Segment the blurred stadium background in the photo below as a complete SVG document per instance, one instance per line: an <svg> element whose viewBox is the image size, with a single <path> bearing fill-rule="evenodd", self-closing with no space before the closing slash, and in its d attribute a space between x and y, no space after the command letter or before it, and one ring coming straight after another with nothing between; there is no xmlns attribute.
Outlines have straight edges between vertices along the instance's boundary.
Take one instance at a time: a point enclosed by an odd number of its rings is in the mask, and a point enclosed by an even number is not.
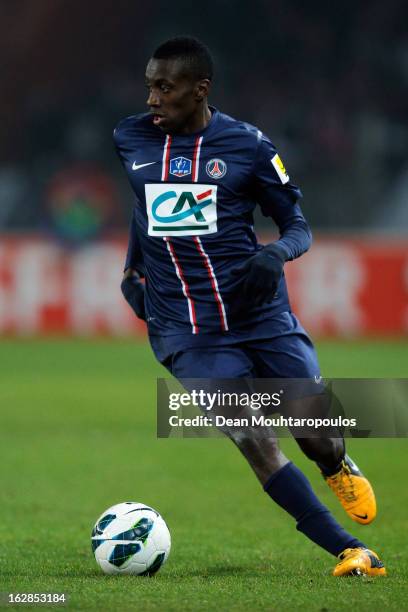
<svg viewBox="0 0 408 612"><path fill-rule="evenodd" d="M0 557L3 590L68 592L74 609L135 609L179 610L183 608L204 610L267 609L339 610L350 600L361 610L406 610L408 550L401 535L406 529L407 488L402 486L406 472L407 440L349 440L349 451L371 478L379 499L379 517L369 534L346 518L314 467L289 440L282 440L283 450L309 475L317 492L338 518L385 558L390 575L387 583L334 585L328 556L294 535L293 526L267 498L227 440L156 440L155 377L165 375L146 343L144 325L136 321L119 291L133 197L111 143L113 128L122 117L145 110L144 67L151 52L162 40L177 34L190 33L205 40L215 55L216 75L211 102L225 112L258 125L275 142L292 178L303 188L303 209L315 233L312 251L286 267L293 308L317 342L324 376L408 377L408 34L408 4L402 0L329 3L318 0L222 0L206 3L124 0L0 0L0 443L2 450ZM161 510L170 527L175 544L169 564L152 584L101 580L89 548L90 526L103 509L124 499L138 499ZM271 239L272 222L259 216L257 226L264 239ZM247 505L256 507L256 529Z"/></svg>
<svg viewBox="0 0 408 612"><path fill-rule="evenodd" d="M211 102L225 112L259 125L275 142L294 181L300 185L304 194L303 208L315 234L315 246L302 260L286 266L294 309L314 336L349 336L406 335L408 328L408 71L407 4L401 0L340 3L253 0L196 5L186 1L145 3L134 1L22 0L0 3L0 46L2 62L0 145L0 334L23 335L60 334L125 336L144 333L121 297L119 288L132 195L113 149L111 133L119 118L145 110L144 67L151 51L166 37L187 32L201 37L215 53L216 75ZM265 237L273 230L270 220L258 218L258 229Z"/></svg>

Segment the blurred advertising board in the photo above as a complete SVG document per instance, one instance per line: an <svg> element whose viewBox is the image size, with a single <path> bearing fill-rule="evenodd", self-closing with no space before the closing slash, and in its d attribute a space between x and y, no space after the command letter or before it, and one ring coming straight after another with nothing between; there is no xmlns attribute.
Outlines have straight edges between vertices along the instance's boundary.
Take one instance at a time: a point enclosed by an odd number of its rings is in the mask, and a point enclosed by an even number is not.
<svg viewBox="0 0 408 612"><path fill-rule="evenodd" d="M128 336L145 334L144 324L136 319L121 295L120 284L126 248L126 239L100 241L69 249L50 239L22 237L14 238L7 237L0 240L0 334L23 336L50 334ZM299 260L286 264L286 272L293 311L299 316L303 324L312 335L340 337L387 335L404 335L408 333L408 242L403 240L379 239L343 239L321 238L315 240L313 248Z"/></svg>

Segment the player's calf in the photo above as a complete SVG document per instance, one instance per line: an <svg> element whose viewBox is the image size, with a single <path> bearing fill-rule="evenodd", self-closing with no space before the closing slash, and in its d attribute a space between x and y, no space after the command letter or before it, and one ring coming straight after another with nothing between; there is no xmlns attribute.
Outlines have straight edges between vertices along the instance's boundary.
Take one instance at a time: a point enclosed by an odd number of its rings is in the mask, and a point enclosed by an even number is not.
<svg viewBox="0 0 408 612"><path fill-rule="evenodd" d="M271 430L271 437L267 438L257 438L255 435L251 436L246 432L234 430L224 431L239 449L246 459L262 484L266 482L271 475L279 470L289 461L279 448L278 440L274 436L273 430Z"/></svg>
<svg viewBox="0 0 408 612"><path fill-rule="evenodd" d="M311 460L317 463L321 469L330 473L336 473L340 468L345 455L345 447L343 438L339 437L313 437L309 438L296 438L296 441L304 454Z"/></svg>

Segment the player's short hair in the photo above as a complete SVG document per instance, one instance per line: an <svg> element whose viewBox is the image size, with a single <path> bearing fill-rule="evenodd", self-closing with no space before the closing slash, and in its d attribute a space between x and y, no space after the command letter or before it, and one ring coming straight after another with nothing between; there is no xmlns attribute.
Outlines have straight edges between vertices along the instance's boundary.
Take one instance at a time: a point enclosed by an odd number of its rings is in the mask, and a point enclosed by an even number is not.
<svg viewBox="0 0 408 612"><path fill-rule="evenodd" d="M162 43L154 52L152 56L155 59L181 59L186 65L187 71L194 79L207 79L212 80L213 76L213 60L210 52L207 46L195 37L187 36L179 36L170 39Z"/></svg>

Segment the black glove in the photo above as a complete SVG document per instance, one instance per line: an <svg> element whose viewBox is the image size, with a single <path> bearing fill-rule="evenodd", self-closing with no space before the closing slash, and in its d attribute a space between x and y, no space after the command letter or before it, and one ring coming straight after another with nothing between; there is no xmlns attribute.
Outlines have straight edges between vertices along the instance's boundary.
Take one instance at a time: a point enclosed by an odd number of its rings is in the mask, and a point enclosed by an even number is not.
<svg viewBox="0 0 408 612"><path fill-rule="evenodd" d="M125 298L139 319L146 321L146 316L144 299L145 295L145 288L137 276L129 276L124 278L121 284L122 293Z"/></svg>
<svg viewBox="0 0 408 612"><path fill-rule="evenodd" d="M256 306L260 306L262 303L271 301L275 296L283 271L283 267L286 260L286 254L283 248L274 244L269 244L250 258L242 265L232 270L231 275L242 277L242 281L239 287L239 293L248 301Z"/></svg>

